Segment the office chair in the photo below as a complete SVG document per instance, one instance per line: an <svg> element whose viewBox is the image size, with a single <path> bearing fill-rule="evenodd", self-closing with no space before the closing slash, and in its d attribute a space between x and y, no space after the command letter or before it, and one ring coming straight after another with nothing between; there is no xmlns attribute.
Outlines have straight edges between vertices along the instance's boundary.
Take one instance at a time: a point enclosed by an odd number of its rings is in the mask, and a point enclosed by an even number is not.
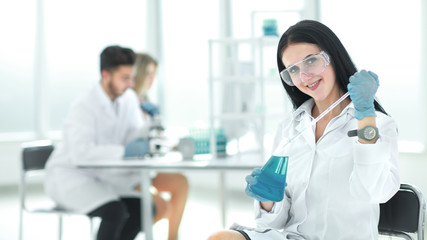
<svg viewBox="0 0 427 240"><path fill-rule="evenodd" d="M380 235L384 235L402 238L408 240L412 240L416 239L420 240L424 240L424 221L426 204L422 193L414 186L407 184L401 184L399 191L388 201L386 203L380 204L380 217L378 229ZM412 237L416 234L417 238Z"/></svg>
<svg viewBox="0 0 427 240"><path fill-rule="evenodd" d="M53 214L58 216L58 239L62 240L62 230L63 216L66 215L84 215L83 214L72 212L55 205L35 208L31 208L27 207L26 200L27 191L26 187L28 178L36 172L41 173L43 172L47 161L54 148L51 142L47 140L43 140L39 141L35 141L22 144L22 153L21 172L19 188L20 200L19 240L23 240L23 220L24 212L28 213L49 214ZM90 220L90 226L91 238L95 240L95 235L93 231L93 218L88 216Z"/></svg>

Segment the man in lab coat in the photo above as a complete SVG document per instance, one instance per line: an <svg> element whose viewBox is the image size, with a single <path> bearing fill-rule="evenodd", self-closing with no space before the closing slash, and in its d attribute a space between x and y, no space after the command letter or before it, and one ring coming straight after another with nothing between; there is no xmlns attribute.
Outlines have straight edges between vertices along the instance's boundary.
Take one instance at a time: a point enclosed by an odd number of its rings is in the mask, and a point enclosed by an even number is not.
<svg viewBox="0 0 427 240"><path fill-rule="evenodd" d="M148 144L137 137L144 124L136 93L131 89L134 83L133 76L133 67L135 60L135 54L131 49L118 46L109 46L102 51L100 60L101 76L101 81L77 99L72 105L64 122L62 143L57 147L47 163L47 173L45 185L46 192L63 208L102 218L97 238L103 240L134 239L140 230L141 224L140 220L139 177L139 172L134 170L112 169L81 169L76 167L76 162L90 162L114 160L129 156L140 156L146 154ZM155 221L164 216L165 210L157 205L162 204L155 200Z"/></svg>

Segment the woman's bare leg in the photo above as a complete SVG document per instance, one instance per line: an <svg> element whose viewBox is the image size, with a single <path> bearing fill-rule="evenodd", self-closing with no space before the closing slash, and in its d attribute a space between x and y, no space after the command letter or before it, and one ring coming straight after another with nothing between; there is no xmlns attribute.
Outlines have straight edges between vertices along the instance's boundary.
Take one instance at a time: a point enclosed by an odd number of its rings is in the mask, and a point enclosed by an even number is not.
<svg viewBox="0 0 427 240"><path fill-rule="evenodd" d="M154 193L151 194L153 194L152 199L154 205L156 209L154 219L153 218L153 223L155 223L160 220L168 217L170 207L168 202L167 202L162 198L160 196L158 192ZM136 185L134 189L139 192L141 191L140 185Z"/></svg>
<svg viewBox="0 0 427 240"><path fill-rule="evenodd" d="M185 176L180 174L166 173L159 173L152 181L154 187L160 192L168 192L171 194L171 198L169 202L169 212L168 216L169 224L169 240L176 240L178 237L178 230L183 214L188 194L188 182Z"/></svg>
<svg viewBox="0 0 427 240"><path fill-rule="evenodd" d="M153 221L153 223L155 223L164 218L167 218L170 210L170 204L160 197L158 193L153 195L153 202L156 208L156 212Z"/></svg>
<svg viewBox="0 0 427 240"><path fill-rule="evenodd" d="M217 232L212 235L207 239L209 240L245 240L246 238L240 233L236 231L232 230L224 230Z"/></svg>

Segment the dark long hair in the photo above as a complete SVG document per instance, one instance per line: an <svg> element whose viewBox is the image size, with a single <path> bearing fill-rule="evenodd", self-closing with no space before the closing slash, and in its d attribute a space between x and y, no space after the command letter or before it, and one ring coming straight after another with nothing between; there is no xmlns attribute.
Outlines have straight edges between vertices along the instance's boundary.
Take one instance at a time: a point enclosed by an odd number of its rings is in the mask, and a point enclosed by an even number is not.
<svg viewBox="0 0 427 240"><path fill-rule="evenodd" d="M344 93L348 91L347 86L348 85L350 76L357 72L357 69L343 45L336 35L325 25L319 22L311 20L303 20L292 26L282 35L278 45L277 54L277 63L279 72L286 68L282 61L282 56L283 52L287 46L293 43L308 43L315 44L329 55L331 61L330 63L335 72L337 82L339 87ZM303 103L312 97L300 91L297 87L288 85L283 81L281 81L293 105L294 109L298 108ZM387 114L380 104L375 99L374 103L375 109L384 113Z"/></svg>

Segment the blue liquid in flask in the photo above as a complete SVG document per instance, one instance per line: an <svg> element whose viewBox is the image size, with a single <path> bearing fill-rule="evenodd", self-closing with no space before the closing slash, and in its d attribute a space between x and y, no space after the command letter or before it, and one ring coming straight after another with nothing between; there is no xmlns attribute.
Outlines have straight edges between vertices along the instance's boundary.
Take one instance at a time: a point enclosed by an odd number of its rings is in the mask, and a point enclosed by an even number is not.
<svg viewBox="0 0 427 240"><path fill-rule="evenodd" d="M265 199L275 202L279 202L283 199L286 182L286 178L288 161L288 156L271 156L270 158L261 170L261 174L258 176L257 183L251 186L252 191L257 195Z"/></svg>

